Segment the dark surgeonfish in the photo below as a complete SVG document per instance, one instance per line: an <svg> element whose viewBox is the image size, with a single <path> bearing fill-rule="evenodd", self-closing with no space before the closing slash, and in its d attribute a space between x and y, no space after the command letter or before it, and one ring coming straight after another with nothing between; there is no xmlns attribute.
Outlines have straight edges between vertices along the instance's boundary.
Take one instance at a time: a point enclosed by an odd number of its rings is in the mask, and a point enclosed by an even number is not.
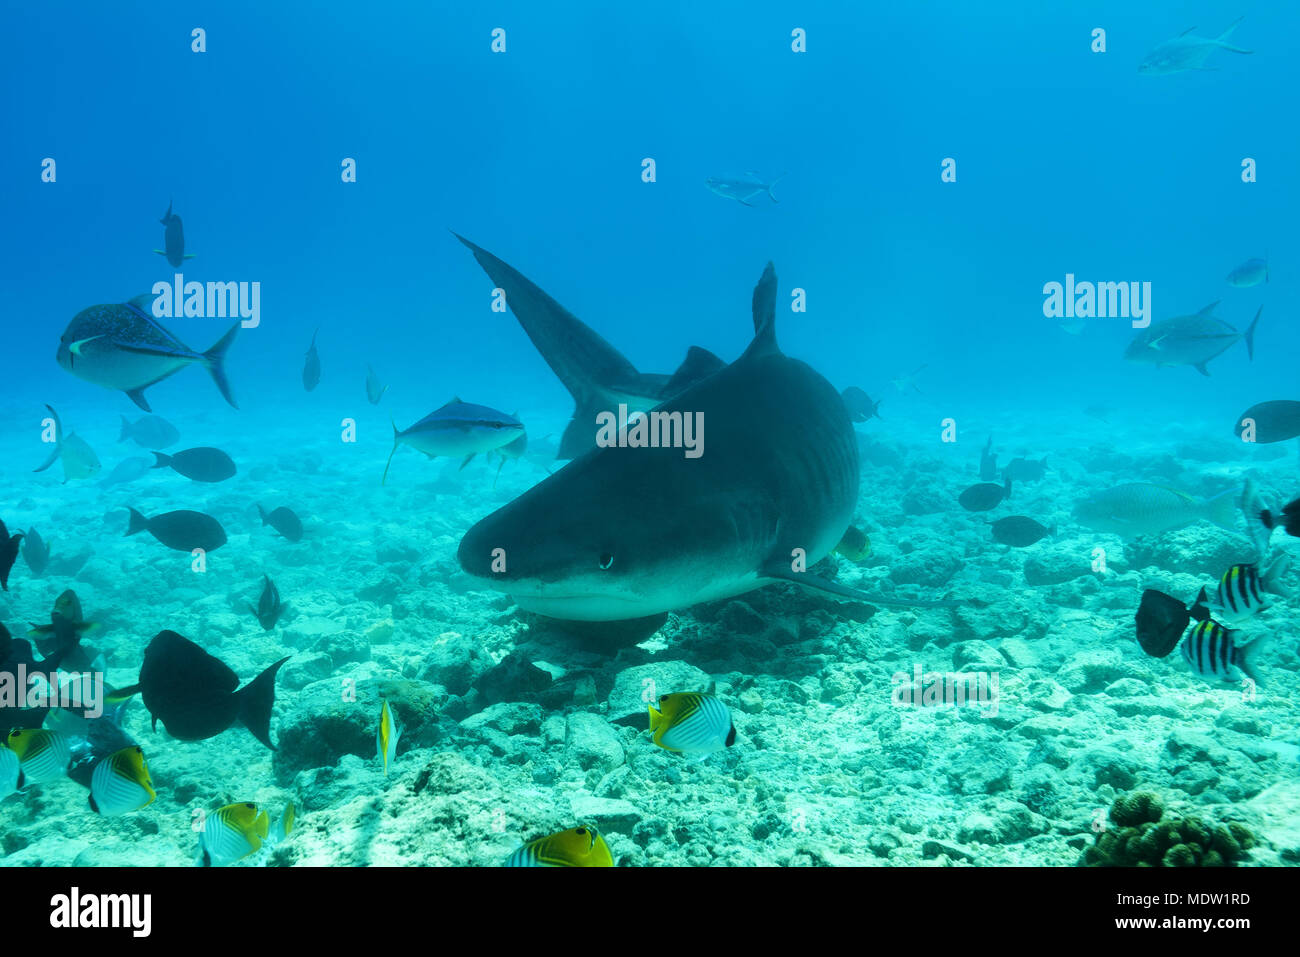
<svg viewBox="0 0 1300 957"><path fill-rule="evenodd" d="M862 390L854 385L843 390L841 395L849 412L851 420L855 422L864 422L874 417L879 419L878 407L882 400L873 400Z"/></svg>
<svg viewBox="0 0 1300 957"><path fill-rule="evenodd" d="M164 250L155 249L154 252L165 257L168 263L175 268L181 268L185 260L195 258L194 254L186 254L182 219L171 211L173 203L169 200L169 206L167 211L159 221L165 227L164 238Z"/></svg>
<svg viewBox="0 0 1300 957"><path fill-rule="evenodd" d="M55 654L38 663L35 659L31 645L27 640L13 638L7 628L0 622L0 680L12 690L13 696L0 696L0 736L12 728L40 728L51 709L45 706L30 708L26 706L28 692L38 673L46 673L56 670L60 665L62 656ZM19 677L26 675L26 684L20 683Z"/></svg>
<svg viewBox="0 0 1300 957"><path fill-rule="evenodd" d="M1195 315L1180 316L1154 322L1136 334L1123 356L1128 360L1149 363L1159 366L1192 366L1204 376L1210 375L1206 364L1241 340L1245 340L1249 358L1253 360L1253 338L1262 309L1262 305L1244 335L1213 315L1218 300L1205 307Z"/></svg>
<svg viewBox="0 0 1300 957"><path fill-rule="evenodd" d="M270 739L269 724L274 703L275 675L289 657L278 660L240 690L236 672L192 642L169 629L158 633L146 648L138 683L115 693L115 698L124 698L139 692L146 709L150 712L154 730L160 719L169 734L180 740L197 741L214 737L238 722L244 724L260 742L275 751Z"/></svg>
<svg viewBox="0 0 1300 957"><path fill-rule="evenodd" d="M159 324L151 314L153 297L147 294L120 304L103 304L90 307L75 315L62 336L56 358L60 366L81 379L109 389L124 391L143 411L150 412L151 408L143 393L145 389L192 364L198 364L207 369L225 400L233 407L238 407L232 395L224 366L226 355L240 327L238 321L206 352L195 352Z"/></svg>
<svg viewBox="0 0 1300 957"><path fill-rule="evenodd" d="M269 525L291 542L297 542L301 540L303 533L303 527L300 519L294 512L287 507L281 506L267 513L259 503L257 507L263 526Z"/></svg>
<svg viewBox="0 0 1300 957"><path fill-rule="evenodd" d="M302 373L302 380L305 390L309 392L314 390L319 383L321 372L320 362L316 347L316 337L318 329L313 334L313 338L305 357L304 367Z"/></svg>
<svg viewBox="0 0 1300 957"><path fill-rule="evenodd" d="M505 292L506 301L528 337L574 399L575 411L561 438L557 458L573 459L596 446L596 414L617 411L619 404L626 404L629 413L648 411L726 367L725 362L706 350L691 345L683 362L672 375L641 373L603 338L511 266L457 234L494 284Z"/></svg>
<svg viewBox="0 0 1300 957"><path fill-rule="evenodd" d="M1236 418L1234 430L1237 437L1241 438L1248 428L1253 426L1252 441L1263 444L1285 441L1300 436L1300 401L1288 400L1274 400L1252 406Z"/></svg>
<svg viewBox="0 0 1300 957"><path fill-rule="evenodd" d="M2 520L0 520L0 586L4 591L8 591L8 579L19 554L20 545L24 537L24 533L16 532L11 535Z"/></svg>
<svg viewBox="0 0 1300 957"><path fill-rule="evenodd" d="M50 554L49 547L34 527L29 527L22 544L22 555L34 578L43 575L48 565ZM0 528L3 528L2 522Z"/></svg>
<svg viewBox="0 0 1300 957"><path fill-rule="evenodd" d="M958 496L958 500L962 507L968 511L987 511L992 509L1005 499L1009 499L1011 493L1012 483L1008 477L1002 485L991 483L980 483L969 487Z"/></svg>
<svg viewBox="0 0 1300 957"><path fill-rule="evenodd" d="M181 551L192 551L197 548L209 553L227 542L227 538L223 528L215 518L200 512L189 510L177 510L164 513L148 518L133 508L127 508L130 514L129 527L125 534L129 536L147 530L156 540L170 548Z"/></svg>
<svg viewBox="0 0 1300 957"><path fill-rule="evenodd" d="M378 405L382 397L388 386L381 383L379 378L371 366L367 365L366 389L368 401L373 405Z"/></svg>
<svg viewBox="0 0 1300 957"><path fill-rule="evenodd" d="M997 453L993 452L992 436L990 435L981 453L980 470L980 478L982 482L994 482L997 478Z"/></svg>
<svg viewBox="0 0 1300 957"><path fill-rule="evenodd" d="M1155 589L1145 589L1136 616L1136 633L1139 644L1148 655L1159 658L1166 657L1174 650L1186 629L1191 617L1188 609L1181 601Z"/></svg>
<svg viewBox="0 0 1300 957"><path fill-rule="evenodd" d="M180 434L176 427L162 417L153 415L142 416L132 423L123 414L118 442L122 442L130 439L143 448L154 450L165 448L179 441Z"/></svg>
<svg viewBox="0 0 1300 957"><path fill-rule="evenodd" d="M45 657L59 656L65 668L72 670L88 670L91 664L90 656L81 649L82 636L100 630L97 623L85 620L80 600L73 590L69 589L59 595L51 612L51 622L46 625L31 624L28 636L34 639L38 651Z"/></svg>
<svg viewBox="0 0 1300 957"><path fill-rule="evenodd" d="M1262 510L1259 517L1266 529L1271 530L1280 526L1291 536L1300 537L1300 499L1296 499L1282 508L1280 512L1267 509Z"/></svg>
<svg viewBox="0 0 1300 957"><path fill-rule="evenodd" d="M228 454L219 449L211 447L198 447L178 452L172 455L154 451L155 461L153 468L170 468L177 473L194 481L209 483L221 482L234 476L237 470L234 462Z"/></svg>
<svg viewBox="0 0 1300 957"><path fill-rule="evenodd" d="M1003 474L1004 478L1018 482L1034 482L1042 480L1047 469L1045 457L1038 461L1029 460L1023 457L1014 458L1004 469Z"/></svg>
<svg viewBox="0 0 1300 957"><path fill-rule="evenodd" d="M1033 519L1023 516L1008 516L991 523L991 529L994 539L1003 544L1014 547L1028 547L1056 533L1055 525L1049 529Z"/></svg>
<svg viewBox="0 0 1300 957"><path fill-rule="evenodd" d="M42 472L51 467L57 459L62 461L64 474L64 483L90 477L99 472L101 468L101 464L93 450L84 440L75 433L65 433L57 412L47 404L46 406L54 425L55 446L44 463L32 472L37 473Z"/></svg>
<svg viewBox="0 0 1300 957"><path fill-rule="evenodd" d="M257 608L249 605L250 610L254 613L264 630L268 631L273 630L283 612L284 608L277 588L268 575L264 575L265 583Z"/></svg>
<svg viewBox="0 0 1300 957"><path fill-rule="evenodd" d="M400 445L407 444L431 458L439 456L463 457L461 469L477 454L497 450L513 441L524 432L524 426L517 418L487 407L464 402L454 397L450 402L426 416L405 430L400 430L393 423L394 441L381 483L385 482L393 456Z"/></svg>
<svg viewBox="0 0 1300 957"><path fill-rule="evenodd" d="M596 447L468 529L458 548L458 562L475 583L510 595L521 609L554 618L603 622L643 618L744 593L781 580L856 601L929 607L954 603L880 599L791 565L793 555L810 566L830 554L852 522L860 485L858 438L840 394L809 365L782 354L775 337L777 279L770 262L753 292L754 338L740 359L661 404L655 412L701 416L709 423L710 447L694 460L673 447ZM528 325L527 309L557 309L551 299L515 297L512 305Z"/></svg>

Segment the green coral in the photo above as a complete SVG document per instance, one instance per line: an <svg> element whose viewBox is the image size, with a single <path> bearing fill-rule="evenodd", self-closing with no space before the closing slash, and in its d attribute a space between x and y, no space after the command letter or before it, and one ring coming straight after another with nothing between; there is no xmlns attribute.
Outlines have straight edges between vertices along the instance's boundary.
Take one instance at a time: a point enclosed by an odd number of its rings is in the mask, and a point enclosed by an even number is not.
<svg viewBox="0 0 1300 957"><path fill-rule="evenodd" d="M1232 822L1225 827L1216 827L1198 817L1165 817L1163 804L1157 795L1146 792L1138 792L1117 798L1110 809L1109 818L1115 826L1099 833L1093 846L1085 848L1079 863L1085 866L1170 867L1218 867L1235 865L1255 843L1254 834L1240 823Z"/></svg>

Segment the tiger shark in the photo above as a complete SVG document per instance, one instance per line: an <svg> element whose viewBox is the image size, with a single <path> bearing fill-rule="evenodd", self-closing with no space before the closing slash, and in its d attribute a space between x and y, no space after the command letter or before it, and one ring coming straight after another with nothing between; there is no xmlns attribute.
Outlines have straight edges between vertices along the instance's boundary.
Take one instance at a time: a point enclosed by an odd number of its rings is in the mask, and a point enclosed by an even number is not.
<svg viewBox="0 0 1300 957"><path fill-rule="evenodd" d="M707 450L698 458L687 458L679 447L594 447L466 531L458 550L459 564L476 582L509 595L521 609L549 617L578 621L618 621L651 617L703 602L736 596L773 582L789 581L841 597L887 605L938 607L956 603L880 599L803 570L830 553L850 526L858 497L860 472L857 440L845 405L836 389L809 365L781 353L775 335L776 274L769 262L753 294L754 339L738 360L670 397L651 412L701 414L709 435ZM512 306L526 327L537 318L529 310L559 308L545 294L513 297Z"/></svg>
<svg viewBox="0 0 1300 957"><path fill-rule="evenodd" d="M622 403L631 412L645 412L727 365L718 357L701 347L691 346L683 362L672 375L640 372L602 337L511 266L465 238L453 233L469 250L498 288L504 290L506 302L544 359L572 395L576 412L562 435L557 458L574 459L595 445L595 413L615 409Z"/></svg>

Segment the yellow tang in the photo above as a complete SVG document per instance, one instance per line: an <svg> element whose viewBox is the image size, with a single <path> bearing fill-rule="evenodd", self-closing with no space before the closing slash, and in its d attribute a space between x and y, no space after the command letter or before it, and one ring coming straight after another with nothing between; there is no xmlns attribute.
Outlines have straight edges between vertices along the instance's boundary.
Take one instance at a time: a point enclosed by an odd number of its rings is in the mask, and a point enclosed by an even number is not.
<svg viewBox="0 0 1300 957"><path fill-rule="evenodd" d="M736 734L729 711L724 703L713 694L703 692L670 693L660 697L658 710L654 705L649 705L649 728L655 744L669 751L693 754L703 754L721 750L734 744Z"/></svg>
<svg viewBox="0 0 1300 957"><path fill-rule="evenodd" d="M106 757L95 766L91 781L90 808L103 816L119 815L144 808L155 800L156 796L142 750L139 746L128 746Z"/></svg>
<svg viewBox="0 0 1300 957"><path fill-rule="evenodd" d="M510 855L502 866L510 867L613 867L613 858L603 838L595 828L588 826L581 826L536 839L524 844Z"/></svg>

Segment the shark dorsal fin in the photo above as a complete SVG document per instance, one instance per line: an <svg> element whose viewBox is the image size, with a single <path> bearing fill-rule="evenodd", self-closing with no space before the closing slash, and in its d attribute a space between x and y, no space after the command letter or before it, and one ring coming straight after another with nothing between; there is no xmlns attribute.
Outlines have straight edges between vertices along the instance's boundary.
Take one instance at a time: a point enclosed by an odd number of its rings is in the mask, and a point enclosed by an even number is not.
<svg viewBox="0 0 1300 957"><path fill-rule="evenodd" d="M709 351L697 346L690 346L685 358L663 389L662 393L663 397L672 397L696 382L700 381L725 367L726 363Z"/></svg>
<svg viewBox="0 0 1300 957"><path fill-rule="evenodd" d="M755 335L745 353L745 357L779 352L775 331L775 309L777 282L773 264L769 262L753 292L752 307Z"/></svg>

